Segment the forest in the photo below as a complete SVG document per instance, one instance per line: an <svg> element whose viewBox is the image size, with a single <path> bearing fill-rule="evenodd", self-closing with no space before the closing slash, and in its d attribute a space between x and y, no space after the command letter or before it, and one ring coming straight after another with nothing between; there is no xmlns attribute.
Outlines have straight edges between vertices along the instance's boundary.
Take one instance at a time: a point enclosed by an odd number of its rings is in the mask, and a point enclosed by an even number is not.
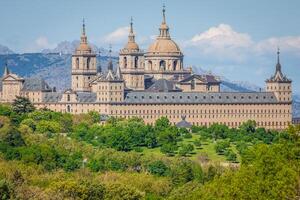
<svg viewBox="0 0 300 200"><path fill-rule="evenodd" d="M11 105L5 104L0 104L0 199L72 199L137 200L142 199L153 200L168 199L166 200L231 199L265 199L275 200L290 199L298 199L300 195L300 127L291 125L284 131L267 130L256 126L255 121L249 120L237 128L232 128L219 124L214 124L210 127L194 126L190 129L178 128L172 125L166 117L159 118L154 125L146 125L141 118L110 118L104 123L100 123L100 115L96 112L74 115L67 113L54 112L47 109L36 109L27 98L18 97Z"/></svg>

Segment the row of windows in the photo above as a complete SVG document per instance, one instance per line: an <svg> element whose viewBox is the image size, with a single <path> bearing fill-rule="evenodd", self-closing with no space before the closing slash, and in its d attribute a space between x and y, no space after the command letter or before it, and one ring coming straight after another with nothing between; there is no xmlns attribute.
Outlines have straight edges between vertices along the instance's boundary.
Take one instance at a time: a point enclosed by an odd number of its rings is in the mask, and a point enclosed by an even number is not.
<svg viewBox="0 0 300 200"><path fill-rule="evenodd" d="M123 110L125 111L119 110L111 110L111 114L284 114L288 114L290 110L280 109L276 110L278 109L254 110L235 109L227 110L228 109L222 110L174 110L147 110L136 109L132 110Z"/></svg>
<svg viewBox="0 0 300 200"><path fill-rule="evenodd" d="M219 97L212 96L208 97L206 96L201 97L204 99L210 98L211 99L222 99L222 96L217 96ZM240 99L246 99L247 97L241 96L240 95ZM200 99L200 97L198 96L194 96L194 99ZM150 99L151 99L155 98L155 97L149 96L147 97ZM156 96L156 98L156 99L160 99L161 98L160 96ZM183 96L178 96L179 99L183 99ZM191 99L191 96L186 96L187 99ZM233 99L237 99L238 98L237 96L233 96ZM168 96L164 96L163 98L166 99L168 99ZM141 99L145 99L145 96L141 96ZM227 99L230 99L230 97L228 96L224 97ZM248 99L252 99L252 96L248 96L248 98ZM259 99L259 96L255 96L255 99ZM139 97L137 96L132 97L135 99L136 99ZM268 97L264 96L261 98L265 99ZM171 96L172 99L175 99L175 96ZM127 99L130 99L130 96L127 96ZM275 97L271 96L269 97L272 99Z"/></svg>
<svg viewBox="0 0 300 200"><path fill-rule="evenodd" d="M104 90L105 89L106 91L109 87L105 86L100 86L98 87L100 91L101 89ZM116 90L119 88L121 91L122 87L122 86L117 87L119 86L114 86L115 91ZM110 91L111 90L113 89L113 86L110 86Z"/></svg>
<svg viewBox="0 0 300 200"><path fill-rule="evenodd" d="M283 87L279 86L278 88L279 90L283 89L284 91L287 87L288 91L290 88L290 86L284 87L286 86L281 86ZM272 91L273 87L272 86L268 87L270 86L267 86L267 89L271 89ZM274 86L274 90L278 89L277 88L278 87Z"/></svg>

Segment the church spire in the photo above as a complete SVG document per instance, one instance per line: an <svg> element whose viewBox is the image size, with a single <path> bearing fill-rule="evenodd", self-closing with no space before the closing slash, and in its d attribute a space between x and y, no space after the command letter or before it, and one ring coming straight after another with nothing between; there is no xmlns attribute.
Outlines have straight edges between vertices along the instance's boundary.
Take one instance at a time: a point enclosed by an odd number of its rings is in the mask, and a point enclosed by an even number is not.
<svg viewBox="0 0 300 200"><path fill-rule="evenodd" d="M10 74L10 72L7 65L7 60L5 63L4 73L3 76L5 76L9 74Z"/></svg>
<svg viewBox="0 0 300 200"><path fill-rule="evenodd" d="M161 23L166 24L166 20L165 13L166 9L165 11L165 4L163 4L163 11L162 9L163 15L163 22Z"/></svg>
<svg viewBox="0 0 300 200"><path fill-rule="evenodd" d="M169 32L169 28L167 24L166 23L166 18L165 13L166 11L164 3L163 6L162 13L163 17L162 22L160 28L159 27L160 33L159 38L165 38L169 39L170 37Z"/></svg>
<svg viewBox="0 0 300 200"><path fill-rule="evenodd" d="M134 44L135 40L135 35L133 31L133 18L131 17L130 25L130 29L128 38L128 42L133 42Z"/></svg>
<svg viewBox="0 0 300 200"><path fill-rule="evenodd" d="M109 56L108 67L108 71L113 71L113 65L111 57L112 49L111 51L112 47L110 43L109 48Z"/></svg>
<svg viewBox="0 0 300 200"><path fill-rule="evenodd" d="M87 39L85 27L85 22L84 17L82 23L82 27L81 42L83 44L87 44Z"/></svg>
<svg viewBox="0 0 300 200"><path fill-rule="evenodd" d="M276 68L276 72L281 72L280 56L280 50L278 46L277 53L277 61Z"/></svg>

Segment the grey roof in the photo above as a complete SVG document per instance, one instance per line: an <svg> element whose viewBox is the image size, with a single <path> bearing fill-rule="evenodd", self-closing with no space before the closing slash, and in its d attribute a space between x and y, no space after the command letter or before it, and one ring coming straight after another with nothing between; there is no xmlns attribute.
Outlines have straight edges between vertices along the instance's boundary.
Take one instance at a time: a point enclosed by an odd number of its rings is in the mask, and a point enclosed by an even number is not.
<svg viewBox="0 0 300 200"><path fill-rule="evenodd" d="M51 89L47 83L42 79L38 78L26 78L25 77L23 86L22 90L25 91L51 91Z"/></svg>
<svg viewBox="0 0 300 200"><path fill-rule="evenodd" d="M192 75L191 75L188 77L180 81L180 83L187 82L195 78L200 80L204 82L205 83L217 84L221 82L214 76L209 74L201 75L194 74Z"/></svg>
<svg viewBox="0 0 300 200"><path fill-rule="evenodd" d="M92 103L96 102L96 93L86 92L78 92L76 93L77 97L77 101L81 103ZM48 103L55 103L59 102L62 98L63 93L55 92L48 92L50 93L45 93L45 95L43 97L43 102Z"/></svg>
<svg viewBox="0 0 300 200"><path fill-rule="evenodd" d="M148 93L149 91L154 92L167 92L178 91L182 91L178 88L177 88L173 82L165 79L160 79L158 80L157 80L147 89Z"/></svg>
<svg viewBox="0 0 300 200"><path fill-rule="evenodd" d="M78 102L85 103L91 103L96 102L97 98L96 93L86 92L77 92L77 98Z"/></svg>
<svg viewBox="0 0 300 200"><path fill-rule="evenodd" d="M43 97L43 102L50 103L54 103L60 101L62 97L62 93L54 92L48 92L50 93L45 93Z"/></svg>
<svg viewBox="0 0 300 200"><path fill-rule="evenodd" d="M188 128L192 127L192 124L188 122L185 120L185 116L182 116L182 120L175 125L179 128Z"/></svg>
<svg viewBox="0 0 300 200"><path fill-rule="evenodd" d="M244 93L236 92L201 93L197 92L142 92L135 91L127 93L125 100L126 103L226 103L276 103L277 101L275 95L271 92L242 92Z"/></svg>

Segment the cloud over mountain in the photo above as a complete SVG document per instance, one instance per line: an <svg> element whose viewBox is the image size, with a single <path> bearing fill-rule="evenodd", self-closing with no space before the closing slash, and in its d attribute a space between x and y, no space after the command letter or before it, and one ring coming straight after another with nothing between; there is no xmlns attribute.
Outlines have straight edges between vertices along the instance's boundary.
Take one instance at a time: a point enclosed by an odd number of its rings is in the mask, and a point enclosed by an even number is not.
<svg viewBox="0 0 300 200"><path fill-rule="evenodd" d="M241 33L234 30L230 25L226 24L222 24L210 28L206 31L195 35L190 39L184 43L184 47L189 50L189 49L193 49L193 51L187 51L192 52L196 55L200 53L209 56L213 56L218 59L228 59L238 63L246 61L250 56L257 55L261 55L273 53L279 47L284 51L292 54L300 56L300 36L273 37L267 38L263 40L258 41L254 41L250 35L246 33Z"/></svg>

